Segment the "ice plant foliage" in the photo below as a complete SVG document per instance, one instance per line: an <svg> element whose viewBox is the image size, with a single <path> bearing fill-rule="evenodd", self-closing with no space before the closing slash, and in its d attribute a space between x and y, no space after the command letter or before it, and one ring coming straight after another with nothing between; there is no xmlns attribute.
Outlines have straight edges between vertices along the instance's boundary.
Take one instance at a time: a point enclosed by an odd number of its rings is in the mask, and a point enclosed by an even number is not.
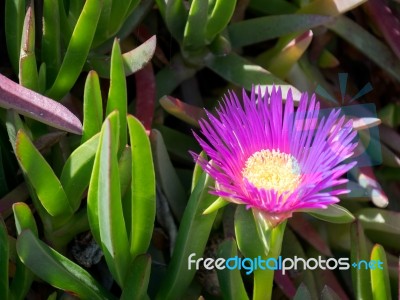
<svg viewBox="0 0 400 300"><path fill-rule="evenodd" d="M266 92L263 96L253 88L249 97L244 90L242 103L233 92L229 92L216 110L216 117L207 111L207 120L200 120L201 135L194 135L210 159L209 161L194 155L206 172L216 180L216 188L210 192L218 195L231 202L244 204L262 214L273 227L289 217L296 211L324 208L339 201L337 195L348 193L348 190L336 187L348 181L340 177L354 166L357 162L343 162L352 155L357 143L353 141L357 133L353 129L351 120L345 122L345 116L340 117L340 110L332 110L327 117L319 117L320 107L313 94L310 101L306 92L302 95L297 109L295 112L291 91L288 92L286 103L283 104L281 90L273 87L271 93Z"/></svg>

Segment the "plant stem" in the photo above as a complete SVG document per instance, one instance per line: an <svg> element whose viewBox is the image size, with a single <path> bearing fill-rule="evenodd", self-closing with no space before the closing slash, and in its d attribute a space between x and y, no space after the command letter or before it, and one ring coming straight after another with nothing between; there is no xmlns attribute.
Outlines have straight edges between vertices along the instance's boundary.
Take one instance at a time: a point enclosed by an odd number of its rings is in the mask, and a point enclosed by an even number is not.
<svg viewBox="0 0 400 300"><path fill-rule="evenodd" d="M260 300L271 299L273 286L274 273L273 269L266 268L265 270L260 269L254 270L254 279L253 300ZM271 229L270 243L270 248L268 254L265 259L267 260L272 258L276 260L280 254L282 245L282 242L286 225L286 221L284 221L275 228Z"/></svg>

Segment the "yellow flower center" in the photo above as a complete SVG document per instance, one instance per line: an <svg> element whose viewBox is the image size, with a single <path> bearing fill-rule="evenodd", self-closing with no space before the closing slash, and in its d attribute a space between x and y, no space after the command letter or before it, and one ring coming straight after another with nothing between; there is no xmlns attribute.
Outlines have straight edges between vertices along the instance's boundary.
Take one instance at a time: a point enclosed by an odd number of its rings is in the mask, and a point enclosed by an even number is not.
<svg viewBox="0 0 400 300"><path fill-rule="evenodd" d="M261 150L251 155L247 160L242 172L243 177L256 187L266 189L273 189L280 195L286 192L292 192L296 189L300 182L300 167L296 159L291 155L284 153L282 153L278 150Z"/></svg>

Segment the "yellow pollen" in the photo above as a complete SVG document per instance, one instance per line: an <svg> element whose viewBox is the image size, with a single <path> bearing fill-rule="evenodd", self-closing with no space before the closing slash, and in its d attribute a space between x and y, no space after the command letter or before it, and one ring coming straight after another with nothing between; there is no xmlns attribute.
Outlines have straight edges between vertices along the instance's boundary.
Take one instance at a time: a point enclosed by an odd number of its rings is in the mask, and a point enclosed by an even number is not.
<svg viewBox="0 0 400 300"><path fill-rule="evenodd" d="M280 195L286 192L293 192L300 183L300 167L296 159L291 154L282 153L278 150L261 150L253 154L247 159L246 164L242 171L242 176L257 188L269 189L273 189Z"/></svg>

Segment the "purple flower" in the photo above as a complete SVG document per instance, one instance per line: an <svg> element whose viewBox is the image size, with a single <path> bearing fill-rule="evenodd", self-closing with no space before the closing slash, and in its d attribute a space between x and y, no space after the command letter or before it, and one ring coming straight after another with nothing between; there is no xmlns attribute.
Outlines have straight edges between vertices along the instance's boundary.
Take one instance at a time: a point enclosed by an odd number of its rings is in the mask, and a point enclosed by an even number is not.
<svg viewBox="0 0 400 300"><path fill-rule="evenodd" d="M353 129L351 120L346 123L344 116L339 118L340 110L332 110L328 117L319 118L319 104L313 95L309 104L307 92L303 94L296 112L294 110L292 95L289 89L286 103L283 104L281 90L273 87L271 93L266 92L264 96L256 95L254 87L249 98L244 90L242 104L233 92L229 93L216 111L217 117L207 112L208 120L200 120L202 138L195 133L196 138L210 159L209 161L193 154L203 168L217 183L212 193L234 203L243 204L261 214L274 226L292 215L295 211L325 208L329 205L339 202L338 195L350 192L336 187L348 181L340 177L355 166L356 162L342 164L343 161L352 156L356 144L353 140L357 133Z"/></svg>

